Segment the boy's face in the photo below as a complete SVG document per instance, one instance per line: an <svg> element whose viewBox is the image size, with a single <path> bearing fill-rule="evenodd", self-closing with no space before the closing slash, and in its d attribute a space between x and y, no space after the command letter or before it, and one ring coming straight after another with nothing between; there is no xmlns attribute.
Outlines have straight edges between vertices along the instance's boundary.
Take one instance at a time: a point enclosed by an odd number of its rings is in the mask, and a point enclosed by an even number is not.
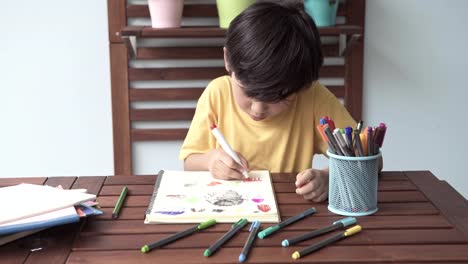
<svg viewBox="0 0 468 264"><path fill-rule="evenodd" d="M292 95L284 100L274 103L267 103L258 101L253 99L246 96L242 88L241 83L237 79L234 72L231 75L231 83L233 90L234 97L237 103L242 110L246 113L255 121L259 121L267 118L276 116L282 113L288 109L291 103L294 99L295 95Z"/></svg>

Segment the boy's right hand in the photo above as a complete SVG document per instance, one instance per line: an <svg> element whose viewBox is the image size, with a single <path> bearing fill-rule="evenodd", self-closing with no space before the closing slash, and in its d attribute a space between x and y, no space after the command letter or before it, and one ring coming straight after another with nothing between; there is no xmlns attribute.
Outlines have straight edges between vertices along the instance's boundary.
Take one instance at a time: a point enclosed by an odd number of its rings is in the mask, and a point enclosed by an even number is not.
<svg viewBox="0 0 468 264"><path fill-rule="evenodd" d="M225 180L240 180L244 178L242 172L247 169L248 171L248 162L241 154L236 152L241 160L243 167L230 157L224 150L220 149L214 149L209 152L209 157L208 168L214 178Z"/></svg>

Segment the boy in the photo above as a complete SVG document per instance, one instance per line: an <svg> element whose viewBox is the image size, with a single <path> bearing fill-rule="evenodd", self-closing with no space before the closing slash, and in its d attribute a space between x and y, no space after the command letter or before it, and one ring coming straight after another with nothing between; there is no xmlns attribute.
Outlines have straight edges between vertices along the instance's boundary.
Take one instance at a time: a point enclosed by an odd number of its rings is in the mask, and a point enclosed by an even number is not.
<svg viewBox="0 0 468 264"><path fill-rule="evenodd" d="M190 128L178 157L183 160L185 170L209 170L214 177L222 179L241 179L243 170L269 170L273 172L300 172L296 178L296 193L309 200L318 202L326 199L328 195L328 169L318 170L310 168L313 155L326 153L327 145L321 138L316 128L320 118L326 115L333 118L337 127L356 126L356 123L336 97L318 82L319 70L323 63L323 58L319 33L312 19L302 9L266 2L253 4L232 21L228 30L224 50L225 67L230 76L220 77L210 82L198 102L196 111ZM221 130L229 144L239 155L243 164L239 165L225 152L220 148L210 130L211 123L215 125Z"/></svg>

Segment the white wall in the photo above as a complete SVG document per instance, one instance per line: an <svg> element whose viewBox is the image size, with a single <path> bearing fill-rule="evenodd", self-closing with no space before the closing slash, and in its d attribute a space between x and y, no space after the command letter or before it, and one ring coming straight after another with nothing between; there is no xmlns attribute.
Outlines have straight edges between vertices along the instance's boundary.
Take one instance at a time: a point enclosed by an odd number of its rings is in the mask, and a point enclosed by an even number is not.
<svg viewBox="0 0 468 264"><path fill-rule="evenodd" d="M23 2L7 1L0 9L0 26L3 32L0 43L0 121L0 177L19 176L104 175L113 174L112 138L106 1L85 0L77 2L48 0L39 2L29 1L27 10ZM466 114L468 106L464 101L468 94L464 78L468 70L468 35L464 25L468 25L468 1L460 0L443 1L439 0L368 0L366 14L364 98L364 120L369 124L388 123L389 129L383 150L386 170L430 170L441 179L445 179L466 197L468 197L468 181L465 177L464 152L468 147L467 140L461 135L468 127ZM139 162L134 164L139 173L150 173L159 168L181 169L177 155L180 142L159 144L137 144L134 149Z"/></svg>
<svg viewBox="0 0 468 264"><path fill-rule="evenodd" d="M109 55L107 25L107 1L86 0L77 1L43 0L45 1L3 1L0 10L0 104L0 177L26 176L113 175L112 128L109 69Z"/></svg>
<svg viewBox="0 0 468 264"><path fill-rule="evenodd" d="M384 120L389 127L383 150L386 170L429 170L438 177L447 181L467 198L468 196L467 157L468 141L465 134L468 129L467 77L468 71L468 32L466 28L468 24L468 1L462 0L443 1L439 0L371 0L367 1L365 42L364 119L373 125Z"/></svg>

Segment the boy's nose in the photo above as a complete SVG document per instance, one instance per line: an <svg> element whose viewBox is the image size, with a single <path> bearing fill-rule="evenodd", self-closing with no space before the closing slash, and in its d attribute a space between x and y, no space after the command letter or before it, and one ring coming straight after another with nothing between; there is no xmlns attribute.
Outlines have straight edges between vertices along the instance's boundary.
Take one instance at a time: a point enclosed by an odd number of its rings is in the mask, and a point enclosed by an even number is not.
<svg viewBox="0 0 468 264"><path fill-rule="evenodd" d="M265 112L266 112L268 105L264 103L260 102L252 102L251 107L252 112L259 115L264 113Z"/></svg>

